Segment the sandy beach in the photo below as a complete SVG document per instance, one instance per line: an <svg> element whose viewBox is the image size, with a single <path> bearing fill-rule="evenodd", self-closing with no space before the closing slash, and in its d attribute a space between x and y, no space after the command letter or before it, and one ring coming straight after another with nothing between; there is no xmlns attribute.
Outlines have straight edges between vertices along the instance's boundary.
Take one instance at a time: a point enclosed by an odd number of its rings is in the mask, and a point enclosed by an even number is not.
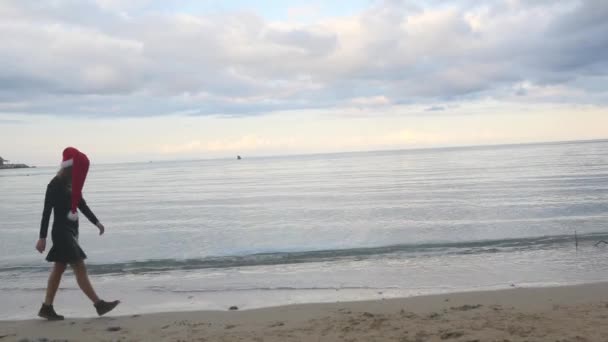
<svg viewBox="0 0 608 342"><path fill-rule="evenodd" d="M456 341L460 342L487 341L546 341L557 342L608 341L608 283L591 284L548 288L516 288L505 290L463 293L370 301L295 305L251 310L182 312L121 316L118 309L115 316L90 319L68 319L58 322L47 322L42 320L0 321L0 341L268 341L398 341L403 342L426 341Z"/></svg>

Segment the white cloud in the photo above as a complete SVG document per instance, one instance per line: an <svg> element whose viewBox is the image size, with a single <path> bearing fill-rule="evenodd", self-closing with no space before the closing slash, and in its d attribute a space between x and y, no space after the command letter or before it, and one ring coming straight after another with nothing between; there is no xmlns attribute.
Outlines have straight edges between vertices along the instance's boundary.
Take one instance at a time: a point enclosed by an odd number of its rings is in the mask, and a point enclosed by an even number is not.
<svg viewBox="0 0 608 342"><path fill-rule="evenodd" d="M391 104L391 103L390 99L385 96L380 95L382 96L360 97L359 97L351 99L350 103L353 105L358 106L385 106Z"/></svg>
<svg viewBox="0 0 608 342"><path fill-rule="evenodd" d="M166 144L161 146L159 150L160 154L174 155L198 153L239 153L249 152L259 150L279 150L292 148L298 146L298 142L293 138L266 138L252 134L248 134L235 138L212 139L204 141L196 140L181 144Z"/></svg>
<svg viewBox="0 0 608 342"><path fill-rule="evenodd" d="M123 2L114 0L34 2L12 0L0 3L0 34L5 38L0 48L0 111L7 113L45 113L58 115L141 116L180 112L235 115L260 114L285 110L358 105L383 105L416 103L426 107L438 102L471 101L486 98L511 101L564 102L563 93L569 103L608 104L608 94L593 88L595 77L608 75L608 24L600 18L608 12L608 3L600 0L549 2L496 1L490 4L465 1L417 8L398 1L377 2L359 13L343 17L326 17L303 23L292 21L272 21L252 12L237 12L212 15L141 10L150 5L150 1ZM528 84L543 96L512 97L512 88ZM310 12L292 9L292 16ZM16 102L29 104L15 107Z"/></svg>

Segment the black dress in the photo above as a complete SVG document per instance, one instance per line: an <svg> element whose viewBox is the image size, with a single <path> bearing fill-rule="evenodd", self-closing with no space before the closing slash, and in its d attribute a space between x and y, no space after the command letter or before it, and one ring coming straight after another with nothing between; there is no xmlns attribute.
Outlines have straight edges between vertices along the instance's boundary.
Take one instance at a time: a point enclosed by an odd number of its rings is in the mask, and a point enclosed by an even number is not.
<svg viewBox="0 0 608 342"><path fill-rule="evenodd" d="M71 205L71 193L65 180L59 177L54 177L47 187L45 201L40 230L40 238L46 238L48 229L51 211L54 210L54 218L51 235L53 244L46 258L47 261L54 262L71 263L86 259L86 255L79 245L78 240L78 221L72 221L67 218ZM87 205L83 197L80 202L78 208L86 217L90 221L95 225L99 222L96 217Z"/></svg>

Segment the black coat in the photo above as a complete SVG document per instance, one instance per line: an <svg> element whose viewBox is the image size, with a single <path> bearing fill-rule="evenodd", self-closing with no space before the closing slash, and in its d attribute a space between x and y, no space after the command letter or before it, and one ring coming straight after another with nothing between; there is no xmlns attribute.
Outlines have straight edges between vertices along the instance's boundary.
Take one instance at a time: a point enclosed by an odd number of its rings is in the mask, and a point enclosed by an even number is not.
<svg viewBox="0 0 608 342"><path fill-rule="evenodd" d="M53 244L46 258L47 261L56 262L72 263L86 258L86 255L80 247L78 243L78 230L79 226L78 221L72 221L68 219L68 213L71 208L71 194L68 182L59 177L54 177L47 187L43 212L40 230L40 238L46 238L50 219L51 211L55 212L51 235ZM83 197L78 206L79 210L85 215L88 220L96 225L99 221L87 205Z"/></svg>

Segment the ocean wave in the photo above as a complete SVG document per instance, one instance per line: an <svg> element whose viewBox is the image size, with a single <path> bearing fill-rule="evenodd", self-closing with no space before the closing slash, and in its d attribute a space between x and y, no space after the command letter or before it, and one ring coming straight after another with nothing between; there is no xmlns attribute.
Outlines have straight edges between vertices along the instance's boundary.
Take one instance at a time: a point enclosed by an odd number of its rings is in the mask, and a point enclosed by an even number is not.
<svg viewBox="0 0 608 342"><path fill-rule="evenodd" d="M382 291L397 290L401 288L398 286L321 286L306 287L278 286L276 287L253 287L231 288L228 291L235 292L266 291L322 291L326 290L329 291L352 290L376 290ZM164 286L151 286L147 288L147 291L155 292L188 293L206 293L227 292L226 288L189 289L181 289Z"/></svg>
<svg viewBox="0 0 608 342"><path fill-rule="evenodd" d="M89 273L98 275L111 274L136 274L205 269L220 269L257 266L266 266L305 263L313 263L339 261L351 261L367 260L377 258L410 258L449 255L463 255L493 253L505 253L530 250L539 250L557 248L575 244L574 235L556 235L513 239L488 240L456 242L444 242L413 244L403 244L377 247L291 252L283 252L261 253L245 255L208 257L193 259L163 259L121 262L104 264L88 264ZM0 273L48 272L48 266L32 265L8 265L0 267ZM589 244L608 239L608 233L591 233L578 235L578 244Z"/></svg>

